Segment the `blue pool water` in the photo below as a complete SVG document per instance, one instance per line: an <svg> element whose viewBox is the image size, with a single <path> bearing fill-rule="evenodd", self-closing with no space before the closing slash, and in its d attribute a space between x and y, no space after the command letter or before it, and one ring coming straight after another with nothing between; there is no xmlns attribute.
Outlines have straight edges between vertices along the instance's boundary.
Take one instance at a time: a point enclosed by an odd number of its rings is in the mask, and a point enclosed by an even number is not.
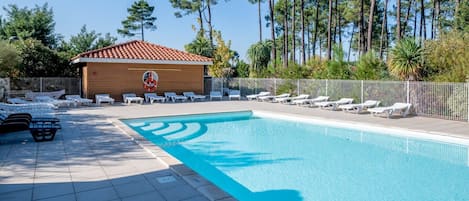
<svg viewBox="0 0 469 201"><path fill-rule="evenodd" d="M434 200L469 200L469 167L467 146L412 139L363 131L256 116L249 112L238 112L234 113L224 113L122 120L129 126L146 138L157 145L212 182L239 200L245 201L274 200L284 201L313 200L339 200L356 201L371 200L399 201Z"/></svg>

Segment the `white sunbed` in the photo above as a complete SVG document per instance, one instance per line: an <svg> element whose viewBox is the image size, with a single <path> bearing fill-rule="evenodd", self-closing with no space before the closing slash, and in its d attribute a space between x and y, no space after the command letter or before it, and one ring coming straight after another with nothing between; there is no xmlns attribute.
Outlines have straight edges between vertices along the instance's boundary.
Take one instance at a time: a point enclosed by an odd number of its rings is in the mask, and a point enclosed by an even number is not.
<svg viewBox="0 0 469 201"><path fill-rule="evenodd" d="M301 94L295 97L288 97L274 98L274 102L277 102L285 104L290 103L292 103L292 101L299 100L303 100L309 98L309 95L307 94Z"/></svg>
<svg viewBox="0 0 469 201"><path fill-rule="evenodd" d="M263 101L272 101L276 99L288 97L290 97L290 94L288 93L284 93L276 96L266 96L258 97L258 100Z"/></svg>
<svg viewBox="0 0 469 201"><path fill-rule="evenodd" d="M91 99L83 98L79 95L65 95L66 100L73 101L75 101L78 106L78 104L83 105L88 105L92 103L94 101Z"/></svg>
<svg viewBox="0 0 469 201"><path fill-rule="evenodd" d="M322 109L328 109L335 110L341 105L350 104L354 101L353 100L352 98L341 98L341 99L336 101L332 101L318 102L314 103L315 105L320 107Z"/></svg>
<svg viewBox="0 0 469 201"><path fill-rule="evenodd" d="M401 103L397 102L399 103L395 103L391 106L385 107L377 107L368 109L369 112L374 116L378 114L382 114L384 113L389 118L391 117L393 113L398 112L403 116L401 117L405 117L409 114L412 104L408 103Z"/></svg>
<svg viewBox="0 0 469 201"><path fill-rule="evenodd" d="M144 98L136 96L136 94L134 93L124 93L123 95L122 93L123 101L123 102L129 104L133 102L134 102L138 103L143 104Z"/></svg>
<svg viewBox="0 0 469 201"><path fill-rule="evenodd" d="M344 111L348 112L353 111L357 113L359 113L368 109L371 108L377 107L379 105L380 101L372 100L368 100L364 102L359 104L352 104L340 105L338 108L343 110Z"/></svg>
<svg viewBox="0 0 469 201"><path fill-rule="evenodd" d="M306 99L294 100L293 99L292 104L295 104L299 106L305 105L309 105L310 106L317 102L327 101L329 98L329 96L318 96L318 97L311 99Z"/></svg>
<svg viewBox="0 0 469 201"><path fill-rule="evenodd" d="M26 99L18 98L8 98L7 101L8 103L15 104L26 104L33 103L33 102L25 100Z"/></svg>
<svg viewBox="0 0 469 201"><path fill-rule="evenodd" d="M68 107L73 106L77 106L77 103L75 101L67 100L61 100L55 99L49 96L37 96L35 97L34 98L34 102L50 103L58 107L64 106Z"/></svg>
<svg viewBox="0 0 469 201"><path fill-rule="evenodd" d="M166 98L162 96L159 96L155 93L145 93L144 96L145 102L150 102L150 104L152 104L156 101L159 101L163 103L166 101Z"/></svg>
<svg viewBox="0 0 469 201"><path fill-rule="evenodd" d="M239 100L241 99L241 95L240 90L230 90L228 94L229 101L230 100L234 98L237 98Z"/></svg>
<svg viewBox="0 0 469 201"><path fill-rule="evenodd" d="M222 100L223 95L222 94L220 91L211 91L210 94L210 100L215 99L213 98L217 98L221 100Z"/></svg>
<svg viewBox="0 0 469 201"><path fill-rule="evenodd" d="M183 96L187 97L188 98L192 101L195 102L193 101L200 100L205 100L206 98L206 96L202 95L195 94L194 92L183 92Z"/></svg>
<svg viewBox="0 0 469 201"><path fill-rule="evenodd" d="M173 102L176 102L177 100L186 101L187 99L187 97L180 95L178 95L174 92L164 92L165 97L169 102L169 100Z"/></svg>
<svg viewBox="0 0 469 201"><path fill-rule="evenodd" d="M112 104L113 104L115 100L112 98L111 98L109 94L95 94L95 100L97 105L101 105L99 104L106 102Z"/></svg>
<svg viewBox="0 0 469 201"><path fill-rule="evenodd" d="M263 91L257 94L253 94L249 95L246 96L247 100L256 100L260 97L267 96L269 96L271 93L267 91Z"/></svg>

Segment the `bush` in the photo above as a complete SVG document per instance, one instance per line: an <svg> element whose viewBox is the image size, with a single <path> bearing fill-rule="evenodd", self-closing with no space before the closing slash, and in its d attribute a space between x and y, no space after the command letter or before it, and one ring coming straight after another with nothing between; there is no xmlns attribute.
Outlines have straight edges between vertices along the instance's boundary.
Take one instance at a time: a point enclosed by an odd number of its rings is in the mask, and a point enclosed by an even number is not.
<svg viewBox="0 0 469 201"><path fill-rule="evenodd" d="M379 59L373 51L371 51L361 56L358 62L357 62L355 71L353 73L353 77L358 80L377 80L386 77L387 73L385 65L383 61Z"/></svg>

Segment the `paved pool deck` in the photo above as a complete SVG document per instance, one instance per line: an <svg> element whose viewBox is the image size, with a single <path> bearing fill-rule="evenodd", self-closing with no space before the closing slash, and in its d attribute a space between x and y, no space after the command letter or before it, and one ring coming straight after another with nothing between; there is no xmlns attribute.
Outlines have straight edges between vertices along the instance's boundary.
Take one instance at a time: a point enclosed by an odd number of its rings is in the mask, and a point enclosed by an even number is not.
<svg viewBox="0 0 469 201"><path fill-rule="evenodd" d="M279 104L251 101L208 101L204 102L170 103L145 105L133 104L129 105L117 104L110 106L61 109L57 116L61 119L62 128L58 133L54 141L37 143L33 141L29 132L25 131L0 135L0 200L5 201L15 200L80 201L92 200L97 201L131 200L140 201L152 200L181 201L199 201L210 200L229 201L234 199L157 147L139 137L119 121L120 118L130 118L175 115L233 111L250 110L266 111L294 116L331 120L341 122L356 123L423 132L430 135L449 136L455 139L469 140L469 123L414 116L403 118L389 118L374 117L369 114L356 114Z"/></svg>

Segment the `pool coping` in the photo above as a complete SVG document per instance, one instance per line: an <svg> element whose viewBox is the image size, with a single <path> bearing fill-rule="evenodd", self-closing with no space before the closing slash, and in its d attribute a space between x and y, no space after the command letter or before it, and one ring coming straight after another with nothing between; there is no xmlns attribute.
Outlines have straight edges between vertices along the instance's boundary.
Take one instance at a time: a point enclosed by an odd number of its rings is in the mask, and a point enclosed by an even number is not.
<svg viewBox="0 0 469 201"><path fill-rule="evenodd" d="M194 171L190 168L155 144L146 139L124 123L120 119L114 118L108 120L119 129L138 145L154 157L165 165L171 170L179 176L191 186L203 195L208 199L212 201L232 201L236 200L233 196L224 191L220 188ZM207 113L193 113L196 114L209 114ZM166 117L164 116L154 116L157 117ZM176 115L168 115L171 116L178 116Z"/></svg>
<svg viewBox="0 0 469 201"><path fill-rule="evenodd" d="M427 131L423 130L409 129L392 126L388 126L379 124L343 120L324 117L311 116L282 112L276 112L261 110L237 110L225 112L243 112L250 111L255 115L264 117L279 118L284 120L297 121L301 122L325 125L330 125L341 128L360 129L365 129L368 131L377 131L382 134L419 139L429 140L457 144L469 147L469 139L453 135L450 133ZM148 117L138 117L136 118L114 118L108 119L112 124L118 128L140 146L158 160L167 166L171 170L186 181L191 186L203 195L208 199L214 201L226 201L237 200L232 196L188 167L158 146L146 139L120 120L127 119L150 118ZM199 115L215 113L221 112L199 112L199 113L167 115L155 115L154 117L184 116L185 115ZM334 123L330 124L332 120Z"/></svg>

